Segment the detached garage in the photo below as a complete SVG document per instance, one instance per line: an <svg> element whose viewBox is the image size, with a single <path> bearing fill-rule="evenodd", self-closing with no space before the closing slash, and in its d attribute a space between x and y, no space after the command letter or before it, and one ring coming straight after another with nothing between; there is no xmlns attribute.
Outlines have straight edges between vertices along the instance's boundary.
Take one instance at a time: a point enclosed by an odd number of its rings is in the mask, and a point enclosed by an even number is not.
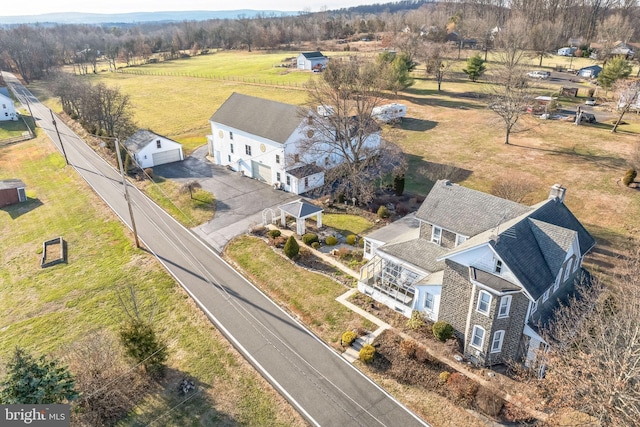
<svg viewBox="0 0 640 427"><path fill-rule="evenodd" d="M27 201L27 198L25 190L26 186L21 180L17 179L8 179L4 180L0 180L0 208L5 206Z"/></svg>
<svg viewBox="0 0 640 427"><path fill-rule="evenodd" d="M136 161L141 168L153 167L159 165L183 160L184 158L181 144L166 137L154 133L148 130L140 130L125 141L124 145L135 158Z"/></svg>

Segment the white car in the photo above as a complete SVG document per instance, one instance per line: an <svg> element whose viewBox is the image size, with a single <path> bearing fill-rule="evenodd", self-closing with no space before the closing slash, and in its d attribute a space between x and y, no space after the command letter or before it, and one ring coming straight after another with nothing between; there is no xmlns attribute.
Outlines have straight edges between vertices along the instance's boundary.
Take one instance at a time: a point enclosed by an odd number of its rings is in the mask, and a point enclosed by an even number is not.
<svg viewBox="0 0 640 427"><path fill-rule="evenodd" d="M594 106L596 105L596 101L595 98L590 98L592 97L585 99L585 105Z"/></svg>
<svg viewBox="0 0 640 427"><path fill-rule="evenodd" d="M527 73L527 76L532 78L547 79L550 77L550 72L546 71L545 71L535 70L537 71L532 71Z"/></svg>

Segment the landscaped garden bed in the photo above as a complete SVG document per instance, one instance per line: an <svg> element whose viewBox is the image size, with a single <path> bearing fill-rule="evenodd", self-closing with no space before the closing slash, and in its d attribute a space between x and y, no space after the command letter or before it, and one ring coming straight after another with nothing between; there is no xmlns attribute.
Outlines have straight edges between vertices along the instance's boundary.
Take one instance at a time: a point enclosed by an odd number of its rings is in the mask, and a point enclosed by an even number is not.
<svg viewBox="0 0 640 427"><path fill-rule="evenodd" d="M41 267L44 268L52 266L61 263L65 262L66 258L66 243L61 236L53 239L43 242L43 249L41 261Z"/></svg>

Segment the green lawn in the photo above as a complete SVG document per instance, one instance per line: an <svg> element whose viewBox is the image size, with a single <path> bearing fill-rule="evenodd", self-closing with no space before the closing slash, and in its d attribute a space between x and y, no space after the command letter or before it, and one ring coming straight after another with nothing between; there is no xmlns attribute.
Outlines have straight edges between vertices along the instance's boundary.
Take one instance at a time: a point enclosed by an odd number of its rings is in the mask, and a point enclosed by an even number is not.
<svg viewBox="0 0 640 427"><path fill-rule="evenodd" d="M269 425L304 425L298 415L254 370L211 325L189 298L151 255L134 247L130 234L105 205L64 161L45 138L41 138L0 149L0 178L21 178L27 185L28 202L0 209L0 287L2 291L0 302L0 359L5 360L17 344L36 354L53 354L64 357L66 347L96 330L116 331L125 317L117 296L118 291L132 284L143 298L157 298L155 321L160 335L169 345L169 376L156 391L143 401L133 415L121 425L146 425L162 415L162 426L211 426L236 424L260 426ZM62 235L69 249L67 263L44 269L39 264L43 241ZM177 406L180 399L175 392L176 384L185 376L195 378L203 392L186 404Z"/></svg>
<svg viewBox="0 0 640 427"><path fill-rule="evenodd" d="M342 332L360 327L370 330L375 329L375 325L351 311L334 299L348 290L344 286L325 276L302 269L270 250L264 241L255 237L243 236L231 241L225 250L225 254L238 264L250 281L263 290L272 299L293 312L309 327L326 342L339 347Z"/></svg>
<svg viewBox="0 0 640 427"><path fill-rule="evenodd" d="M358 235L362 234L375 225L366 218L355 215L345 214L339 214L323 213L322 218L323 225L338 230L342 235L347 236L351 234Z"/></svg>
<svg viewBox="0 0 640 427"><path fill-rule="evenodd" d="M4 139L12 138L21 136L25 132L29 132L25 124L22 120L18 121L0 121L0 143Z"/></svg>

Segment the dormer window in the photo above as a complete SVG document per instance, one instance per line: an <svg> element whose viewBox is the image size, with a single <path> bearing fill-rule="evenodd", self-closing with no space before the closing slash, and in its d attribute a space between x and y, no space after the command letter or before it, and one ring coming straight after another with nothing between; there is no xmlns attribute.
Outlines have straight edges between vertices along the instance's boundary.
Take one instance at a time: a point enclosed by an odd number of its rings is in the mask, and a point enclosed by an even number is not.
<svg viewBox="0 0 640 427"><path fill-rule="evenodd" d="M549 288L544 292L542 301L545 302L549 299L550 292L551 288Z"/></svg>
<svg viewBox="0 0 640 427"><path fill-rule="evenodd" d="M299 154L294 154L294 162L296 163L300 162L300 159Z"/></svg>
<svg viewBox="0 0 640 427"><path fill-rule="evenodd" d="M462 235L456 234L455 246L458 246L465 242L467 239L467 237Z"/></svg>
<svg viewBox="0 0 640 427"><path fill-rule="evenodd" d="M442 230L440 227L434 226L433 225L432 230L431 242L435 243L439 245L440 245L441 242Z"/></svg>
<svg viewBox="0 0 640 427"><path fill-rule="evenodd" d="M161 147L161 140L158 139L156 142L157 148L160 149Z"/></svg>
<svg viewBox="0 0 640 427"><path fill-rule="evenodd" d="M494 268L494 272L498 274L500 274L502 270L503 266L502 261L500 260L496 260Z"/></svg>

